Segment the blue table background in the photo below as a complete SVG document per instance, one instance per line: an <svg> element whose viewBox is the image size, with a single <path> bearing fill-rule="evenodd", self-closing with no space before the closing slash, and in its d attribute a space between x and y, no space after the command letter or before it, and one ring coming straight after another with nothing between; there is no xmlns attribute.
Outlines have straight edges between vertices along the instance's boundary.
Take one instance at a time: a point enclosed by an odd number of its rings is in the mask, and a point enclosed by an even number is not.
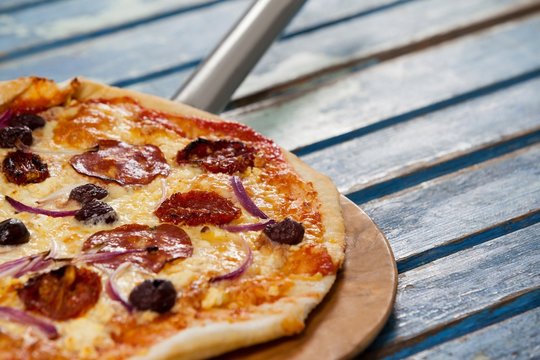
<svg viewBox="0 0 540 360"><path fill-rule="evenodd" d="M331 176L342 193L361 206L381 228L392 245L400 273L396 307L385 329L362 357L391 358L540 358L540 5L540 0L309 0L237 92L222 116L246 123L291 150L315 168ZM115 85L169 98L252 2L247 0L0 0L0 81L33 74L61 81L79 74Z"/></svg>

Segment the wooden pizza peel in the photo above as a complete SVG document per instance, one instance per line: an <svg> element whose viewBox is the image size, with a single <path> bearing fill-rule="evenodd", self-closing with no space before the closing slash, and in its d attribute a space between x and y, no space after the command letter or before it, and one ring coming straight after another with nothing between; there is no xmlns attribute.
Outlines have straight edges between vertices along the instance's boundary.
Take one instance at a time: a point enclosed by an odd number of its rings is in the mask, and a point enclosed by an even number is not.
<svg viewBox="0 0 540 360"><path fill-rule="evenodd" d="M338 359L349 358L359 353L370 344L385 324L392 310L397 286L397 271L394 257L387 240L367 214L345 197L341 195L341 202L346 228L346 254L344 264L331 291L324 300L309 316L304 331L298 335L239 350L220 357L231 359ZM237 88L267 49L306 0L275 1L271 0L257 0L202 64L174 96L174 100L214 113L222 111Z"/></svg>

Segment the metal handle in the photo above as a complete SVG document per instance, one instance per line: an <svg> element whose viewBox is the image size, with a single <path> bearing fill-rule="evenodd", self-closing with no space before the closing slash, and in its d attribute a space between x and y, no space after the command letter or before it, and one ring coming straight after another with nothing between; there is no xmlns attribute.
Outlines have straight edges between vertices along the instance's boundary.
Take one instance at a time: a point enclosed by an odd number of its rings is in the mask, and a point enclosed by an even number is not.
<svg viewBox="0 0 540 360"><path fill-rule="evenodd" d="M257 0L248 10L240 20L224 38L211 54L178 91L171 99L214 113L219 113L224 109L234 92L256 64L274 40L280 33L300 8L306 0Z"/></svg>

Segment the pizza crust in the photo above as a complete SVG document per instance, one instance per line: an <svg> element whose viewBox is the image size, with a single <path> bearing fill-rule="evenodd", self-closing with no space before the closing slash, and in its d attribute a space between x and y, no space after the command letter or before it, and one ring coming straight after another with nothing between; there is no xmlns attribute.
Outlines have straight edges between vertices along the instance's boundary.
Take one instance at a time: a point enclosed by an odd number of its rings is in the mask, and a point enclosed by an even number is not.
<svg viewBox="0 0 540 360"><path fill-rule="evenodd" d="M329 291L335 281L336 275L328 275L318 280L309 282L309 291L299 291L300 294L283 298L271 304L266 305L263 313L254 315L252 319L235 323L221 322L188 328L171 337L154 345L144 354L134 357L139 360L146 359L196 359L214 356L239 348L298 333L304 328L305 320L311 310L317 306ZM340 266L343 262L345 249L345 230L339 202L339 193L330 179L312 169L289 151L283 150L286 158L304 180L312 183L318 194L321 204L322 221L325 229L324 242L333 261ZM181 104L150 95L112 87L82 78L78 78L63 84L67 87L73 84L73 98L80 100L96 98L111 98L125 96L133 98L148 108L179 115L199 117L216 121L222 121L218 116ZM31 78L24 78L15 81L0 83L0 105L11 101L25 91L32 83Z"/></svg>

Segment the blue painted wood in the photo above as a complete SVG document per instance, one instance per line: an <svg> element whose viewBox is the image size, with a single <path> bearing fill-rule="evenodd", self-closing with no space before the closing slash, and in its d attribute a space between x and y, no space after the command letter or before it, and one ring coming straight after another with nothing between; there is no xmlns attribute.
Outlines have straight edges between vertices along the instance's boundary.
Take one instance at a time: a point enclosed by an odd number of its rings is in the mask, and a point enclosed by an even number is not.
<svg viewBox="0 0 540 360"><path fill-rule="evenodd" d="M408 174L492 144L519 133L526 132L540 126L540 103L535 97L540 91L540 78L516 84L494 93L467 100L457 105L387 127L355 137L348 141L302 156L303 160L318 170L330 176L342 192L349 193ZM357 199L369 199L368 194L356 194ZM474 121L469 120L474 116Z"/></svg>
<svg viewBox="0 0 540 360"><path fill-rule="evenodd" d="M482 87L536 70L540 67L540 42L536 41L536 34L540 29L540 16L500 25L485 32L466 37L443 45L393 60L357 73L333 84L285 102L267 103L233 111L224 115L244 123L275 139L283 146L290 149L349 132L401 114L428 107L434 103L441 102Z"/></svg>
<svg viewBox="0 0 540 360"><path fill-rule="evenodd" d="M225 0L156 0L152 1L140 0L96 0L92 1L80 0L71 0L58 3L48 1L48 5L7 16L3 21L18 25L7 31L7 36L0 38L0 51L7 53L12 58L74 43L128 29L135 26L139 26L189 12L194 12L208 6L216 5ZM302 15L292 22L289 27L291 33L297 33L318 25L322 21L326 23L338 20L345 17L358 14L367 9L379 9L383 6L401 3L405 0L370 0L359 2L352 0L310 0L302 10Z"/></svg>
<svg viewBox="0 0 540 360"><path fill-rule="evenodd" d="M512 296L519 300L519 292L532 291L532 299L528 297L512 311L524 311L538 306L540 290L534 292L534 288L538 285L538 275L540 260L540 244L537 237L540 230L540 223L439 260L400 275L398 283L398 293L394 310L389 322L373 346L371 350L406 341L419 336L435 328L442 329L434 332L434 337L454 338L469 332L470 326L476 322L462 324L456 328L452 326L444 327L445 323L456 323L456 319L466 318L490 306L505 302L505 297ZM476 330L484 325L491 325L485 319L477 320ZM430 340L426 348L439 342L436 338Z"/></svg>
<svg viewBox="0 0 540 360"><path fill-rule="evenodd" d="M50 4L54 2L66 1L64 0L0 0L0 14L5 14L9 13L23 10Z"/></svg>
<svg viewBox="0 0 540 360"><path fill-rule="evenodd" d="M378 225L388 238L397 260L402 261L407 258L451 241L478 231L497 223L510 219L540 208L540 167L536 166L540 158L540 146L537 145L475 166L450 175L426 182L418 186L382 199L365 204L363 208Z"/></svg>
<svg viewBox="0 0 540 360"><path fill-rule="evenodd" d="M480 330L419 353L413 356L412 359L427 359L440 360L452 358L457 359L477 358L488 359L529 359L540 358L540 331L537 330L540 323L540 309L536 308L522 314Z"/></svg>
<svg viewBox="0 0 540 360"><path fill-rule="evenodd" d="M0 61L16 58L30 54L85 41L91 38L102 36L152 22L186 13L193 12L203 8L217 4L225 0L183 0L179 1L163 0L150 1L138 0L118 0L114 1L100 0L95 1L73 0L61 2L49 2L48 6L32 7L27 10L7 15L2 19L5 24L9 23L10 27L4 36L0 37Z"/></svg>
<svg viewBox="0 0 540 360"><path fill-rule="evenodd" d="M425 338L411 346L406 346L389 356L384 357L388 359L402 359L418 352L457 338L462 335L467 334L512 317L533 309L537 308L540 301L540 289L536 288L521 294L511 295L510 299L506 299L500 303L492 305L466 317L457 321L452 322L439 331L434 334L426 334ZM386 349L382 352L389 352Z"/></svg>
<svg viewBox="0 0 540 360"><path fill-rule="evenodd" d="M418 40L439 33L443 33L451 29L516 7L531 2L527 0L523 1L498 0L450 1L436 1L414 1L350 20L339 23L274 44L235 94L235 98L293 79L331 65L359 57L366 56L375 52L409 44L413 39ZM188 75L189 71L185 70L152 80L147 78L143 79L143 84L130 86L137 90L167 97ZM122 85L131 85L140 79L136 77L126 82L122 81ZM326 22L321 17L320 22Z"/></svg>

